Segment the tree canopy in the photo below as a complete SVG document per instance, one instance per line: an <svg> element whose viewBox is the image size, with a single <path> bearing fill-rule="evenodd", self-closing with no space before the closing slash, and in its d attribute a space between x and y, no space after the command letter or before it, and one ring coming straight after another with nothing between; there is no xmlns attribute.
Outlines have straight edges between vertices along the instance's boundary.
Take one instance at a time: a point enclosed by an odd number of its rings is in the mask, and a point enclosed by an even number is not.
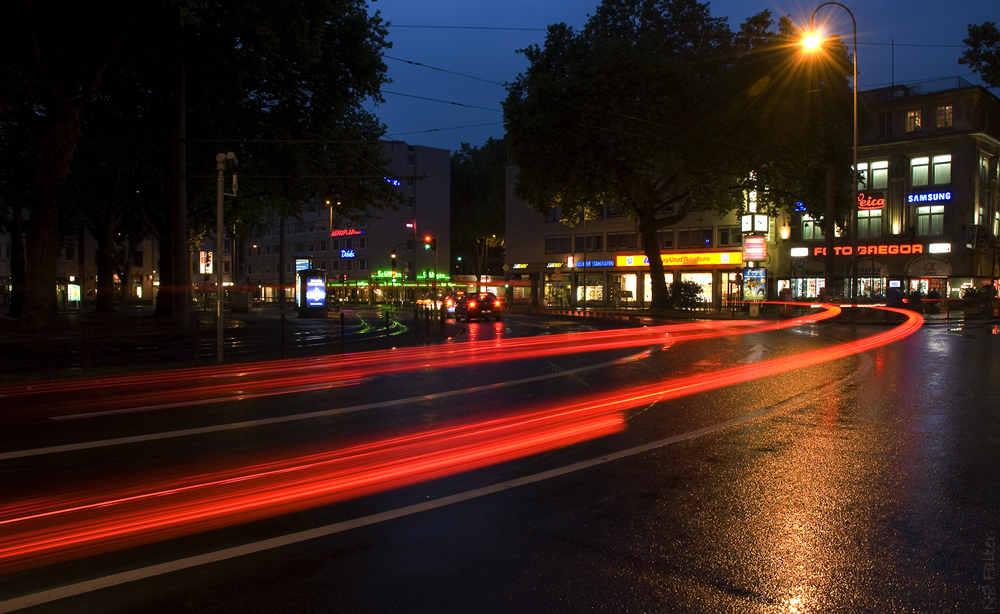
<svg viewBox="0 0 1000 614"><path fill-rule="evenodd" d="M783 18L775 30L769 11L748 19L735 34L724 19L710 16L708 5L692 0L604 0L580 33L563 24L550 25L544 45L522 49L531 66L512 83L504 107L507 138L513 160L519 165L518 195L543 212L559 206L567 223L580 219L596 206L613 206L634 220L650 263L653 308L666 306L667 295L656 232L683 219L690 211L726 212L745 208L748 192L755 189L760 206L771 211L803 202L821 218L823 210L823 171L827 163L838 165L841 219L851 210L851 98L847 78L850 65L843 45L835 42L823 59L808 62L802 58L792 23Z"/></svg>
<svg viewBox="0 0 1000 614"><path fill-rule="evenodd" d="M995 22L987 21L980 25L968 24L968 37L962 41L968 46L958 63L967 65L981 75L984 82L991 88L1000 88L1000 33Z"/></svg>
<svg viewBox="0 0 1000 614"><path fill-rule="evenodd" d="M342 215L359 216L368 208L395 204L399 196L383 178L384 162L378 140L385 127L361 105L368 99L380 100L380 87L387 79L381 52L387 47L385 27L379 15L369 15L364 0L249 0L237 3L166 0L110 3L103 11L67 0L6 2L0 18L4 54L0 54L0 110L6 130L0 135L8 158L18 158L0 178L1 194L12 227L22 208L28 209L23 311L49 319L55 316L55 252L61 217L70 206L116 218L104 201L124 185L143 184L142 199L130 198L125 210L142 206L151 232L168 245L177 173L189 176L186 216L196 228L214 206L215 153L234 150L239 158L240 198L226 203L228 221L262 225L277 216L294 215L308 198L335 198L343 203ZM181 73L185 75L187 168L171 169L177 133L173 129ZM171 285L170 266L161 267L161 289ZM88 189L65 190L66 181Z"/></svg>
<svg viewBox="0 0 1000 614"><path fill-rule="evenodd" d="M482 147L472 147L467 143L463 143L458 151L453 152L451 159L451 234L453 254L475 254L475 274L480 275L498 271L491 271L486 256L490 248L502 247L504 243L505 181L508 153L504 141L490 138Z"/></svg>

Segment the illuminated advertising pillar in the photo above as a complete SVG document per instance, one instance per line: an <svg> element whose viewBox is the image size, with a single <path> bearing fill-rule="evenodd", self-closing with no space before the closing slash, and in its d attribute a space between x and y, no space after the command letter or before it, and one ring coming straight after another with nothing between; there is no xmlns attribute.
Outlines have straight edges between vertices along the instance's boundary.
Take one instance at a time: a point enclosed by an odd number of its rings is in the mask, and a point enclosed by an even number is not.
<svg viewBox="0 0 1000 614"><path fill-rule="evenodd" d="M299 286L296 290L302 299L299 305L299 318L325 318L327 309L326 276L326 272L322 270L305 269L298 272Z"/></svg>

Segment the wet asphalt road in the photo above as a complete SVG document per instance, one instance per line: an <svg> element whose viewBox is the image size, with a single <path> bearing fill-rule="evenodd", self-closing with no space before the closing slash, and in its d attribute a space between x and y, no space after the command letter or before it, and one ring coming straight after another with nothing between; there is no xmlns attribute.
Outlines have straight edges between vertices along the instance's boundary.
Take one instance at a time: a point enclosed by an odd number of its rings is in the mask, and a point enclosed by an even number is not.
<svg viewBox="0 0 1000 614"><path fill-rule="evenodd" d="M67 597L24 612L987 612L997 587L989 566L1000 524L1000 403L996 386L1000 372L1000 337L992 327L966 328L928 327L899 342L835 362L627 410L624 431L536 455L265 521L0 577L0 601L85 581L104 582L112 574L187 559L189 567ZM636 349L565 355L498 365L459 364L449 369L383 375L355 387L252 400L196 410L76 422L58 433L24 425L40 445L69 437L110 437L223 420L290 413L327 404L384 403L377 409L213 436L3 462L7 493L138 474L197 459L208 462L269 449L341 440L348 433L379 433L523 407L550 406L561 399L807 352L877 332L882 328L834 324L663 345L640 359L618 362ZM560 330L560 324L536 321L470 324L465 334L478 338L507 334L542 335ZM485 387L464 394L394 405L390 401L474 386ZM242 557L227 548L278 540ZM492 389L489 384L542 377L536 381Z"/></svg>

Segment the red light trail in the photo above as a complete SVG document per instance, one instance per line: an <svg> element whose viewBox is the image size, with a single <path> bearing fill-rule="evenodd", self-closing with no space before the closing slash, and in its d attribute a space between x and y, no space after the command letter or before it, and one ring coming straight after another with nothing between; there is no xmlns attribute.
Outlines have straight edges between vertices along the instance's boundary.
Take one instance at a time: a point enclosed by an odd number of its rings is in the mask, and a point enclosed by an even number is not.
<svg viewBox="0 0 1000 614"><path fill-rule="evenodd" d="M571 348L574 353L612 350L729 335L735 330L745 333L798 326L833 317L841 311L838 307L825 306L825 310L801 318L774 321L744 320L695 322L629 329L575 333L539 337L504 339L277 361L120 375L1 386L0 397L7 403L18 402L33 413L83 414L94 411L106 412L137 407L150 410L320 389L349 385L380 375L406 372L427 368L466 367L473 358L478 363L541 358L560 354Z"/></svg>
<svg viewBox="0 0 1000 614"><path fill-rule="evenodd" d="M81 485L77 491L6 503L0 509L0 573L6 573L271 517L405 486L535 454L622 431L625 425L624 410L824 363L897 341L916 331L924 320L914 312L883 308L904 315L907 321L895 328L858 341L754 364L572 399L544 409L525 409L490 419L455 423L310 454L288 454L279 459L221 470L190 470L179 477L138 479L125 486Z"/></svg>

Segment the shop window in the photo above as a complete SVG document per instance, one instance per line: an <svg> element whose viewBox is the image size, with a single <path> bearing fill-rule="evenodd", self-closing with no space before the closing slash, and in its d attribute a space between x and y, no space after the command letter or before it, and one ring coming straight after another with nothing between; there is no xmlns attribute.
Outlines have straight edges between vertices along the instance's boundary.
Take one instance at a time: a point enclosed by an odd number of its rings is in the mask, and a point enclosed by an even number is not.
<svg viewBox="0 0 1000 614"><path fill-rule="evenodd" d="M953 106L950 105L937 106L936 121L936 128L953 127Z"/></svg>
<svg viewBox="0 0 1000 614"><path fill-rule="evenodd" d="M812 215L804 214L803 213L801 222L802 232L802 240L806 241L815 240L823 240L824 236L823 227L821 223L810 216Z"/></svg>
<svg viewBox="0 0 1000 614"><path fill-rule="evenodd" d="M560 235L558 236L547 236L545 239L545 254L551 254L570 253L572 250L572 239L570 235Z"/></svg>
<svg viewBox="0 0 1000 614"><path fill-rule="evenodd" d="M876 238L881 236L882 214L882 210L857 210L858 236L860 238Z"/></svg>
<svg viewBox="0 0 1000 614"><path fill-rule="evenodd" d="M935 205L933 206L922 206L917 208L917 236L935 236L944 234L944 205Z"/></svg>
<svg viewBox="0 0 1000 614"><path fill-rule="evenodd" d="M742 244L741 226L719 226L719 246L741 246Z"/></svg>
<svg viewBox="0 0 1000 614"><path fill-rule="evenodd" d="M933 156L933 184L943 184L951 182L951 172L952 156L950 155Z"/></svg>
<svg viewBox="0 0 1000 614"><path fill-rule="evenodd" d="M921 110L917 109L918 110L911 110L906 112L906 132L912 132L921 130Z"/></svg>
<svg viewBox="0 0 1000 614"><path fill-rule="evenodd" d="M911 158L911 186L924 186L928 184L929 164L929 157Z"/></svg>

